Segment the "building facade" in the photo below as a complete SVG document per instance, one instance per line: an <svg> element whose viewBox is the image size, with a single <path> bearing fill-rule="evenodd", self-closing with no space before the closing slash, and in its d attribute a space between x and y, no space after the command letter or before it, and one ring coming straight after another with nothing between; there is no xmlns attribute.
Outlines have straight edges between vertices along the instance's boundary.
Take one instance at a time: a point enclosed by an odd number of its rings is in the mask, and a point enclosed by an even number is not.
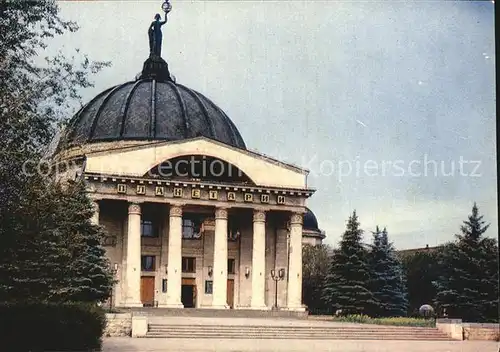
<svg viewBox="0 0 500 352"><path fill-rule="evenodd" d="M152 52L137 79L110 88L99 94L78 112L64 131L55 152L55 166L63 178L83 177L95 205L94 222L104 228L106 235L104 246L115 272L116 284L113 291L112 305L122 307L152 306L177 308L248 309L281 309L302 311L302 243L319 244L324 237L313 214L306 206L306 201L315 191L307 186L306 170L248 150L236 126L219 107L203 95L176 82L170 76L167 63Z"/></svg>

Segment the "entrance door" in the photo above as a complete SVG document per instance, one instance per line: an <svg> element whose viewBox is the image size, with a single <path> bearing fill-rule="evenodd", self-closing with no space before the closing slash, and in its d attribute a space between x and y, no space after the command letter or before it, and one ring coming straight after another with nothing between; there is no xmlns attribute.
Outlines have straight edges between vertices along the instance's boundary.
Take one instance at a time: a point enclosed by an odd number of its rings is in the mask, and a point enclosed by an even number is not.
<svg viewBox="0 0 500 352"><path fill-rule="evenodd" d="M153 305L154 303L154 284L155 278L152 276L142 276L141 279L141 302L146 306Z"/></svg>
<svg viewBox="0 0 500 352"><path fill-rule="evenodd" d="M182 278L181 300L185 308L195 308L196 306L196 290L195 279L193 278Z"/></svg>
<svg viewBox="0 0 500 352"><path fill-rule="evenodd" d="M227 282L227 303L230 307L231 309L234 308L234 280L232 279L228 279Z"/></svg>

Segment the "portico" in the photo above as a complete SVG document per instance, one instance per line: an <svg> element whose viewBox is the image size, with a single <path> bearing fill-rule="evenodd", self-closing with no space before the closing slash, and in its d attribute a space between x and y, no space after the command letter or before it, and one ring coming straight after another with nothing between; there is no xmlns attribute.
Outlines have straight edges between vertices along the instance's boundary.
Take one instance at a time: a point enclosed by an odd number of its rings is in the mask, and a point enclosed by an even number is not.
<svg viewBox="0 0 500 352"><path fill-rule="evenodd" d="M183 308L183 284L187 280L193 284L194 307L217 309L251 309L268 310L274 305L275 288L271 276L271 269L282 268L289 272L288 277L278 289L278 305L281 309L304 310L301 304L301 250L293 250L293 245L299 240L298 245L301 249L301 213L258 208L218 207L160 202L154 202L154 198L148 202L132 202L103 198L95 201L99 223L109 235L106 242L108 256L112 262L118 264L117 279L113 300L116 306L129 307L155 306L170 308ZM194 218L198 218L200 225L189 226ZM127 210L127 214L115 214L120 211ZM158 234L148 232L150 227ZM151 216L151 209L156 216Z"/></svg>

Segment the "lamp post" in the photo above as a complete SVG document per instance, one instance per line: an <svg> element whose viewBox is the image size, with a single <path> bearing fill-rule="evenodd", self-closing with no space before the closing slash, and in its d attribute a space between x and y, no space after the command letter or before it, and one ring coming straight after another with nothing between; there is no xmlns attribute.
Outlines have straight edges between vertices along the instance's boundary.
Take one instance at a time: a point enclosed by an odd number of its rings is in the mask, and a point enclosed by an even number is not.
<svg viewBox="0 0 500 352"><path fill-rule="evenodd" d="M275 303L273 308L277 310L278 308L278 302L277 304L278 298L278 282L284 279L285 275L285 271L283 268L279 269L277 273L276 274L276 270L274 269L271 270L271 276L272 278L275 282Z"/></svg>
<svg viewBox="0 0 500 352"><path fill-rule="evenodd" d="M118 264L116 263L114 263L114 266L112 270L113 280L111 291L109 308L110 313L112 311L113 303L113 299L115 280L116 274L118 270Z"/></svg>

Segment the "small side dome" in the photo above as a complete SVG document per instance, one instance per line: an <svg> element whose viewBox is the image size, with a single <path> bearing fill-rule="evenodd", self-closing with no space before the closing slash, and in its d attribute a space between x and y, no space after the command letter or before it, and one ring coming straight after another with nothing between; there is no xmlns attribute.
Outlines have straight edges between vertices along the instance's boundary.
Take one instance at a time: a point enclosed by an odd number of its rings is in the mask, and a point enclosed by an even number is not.
<svg viewBox="0 0 500 352"><path fill-rule="evenodd" d="M303 237L315 238L319 240L323 240L326 236L324 232L319 227L317 219L313 212L308 208L307 209L306 207L307 211L304 215L303 220Z"/></svg>
<svg viewBox="0 0 500 352"><path fill-rule="evenodd" d="M313 230L317 230L320 231L319 228L317 219L313 212L308 208L306 208L308 213L304 214L303 221L303 229Z"/></svg>

